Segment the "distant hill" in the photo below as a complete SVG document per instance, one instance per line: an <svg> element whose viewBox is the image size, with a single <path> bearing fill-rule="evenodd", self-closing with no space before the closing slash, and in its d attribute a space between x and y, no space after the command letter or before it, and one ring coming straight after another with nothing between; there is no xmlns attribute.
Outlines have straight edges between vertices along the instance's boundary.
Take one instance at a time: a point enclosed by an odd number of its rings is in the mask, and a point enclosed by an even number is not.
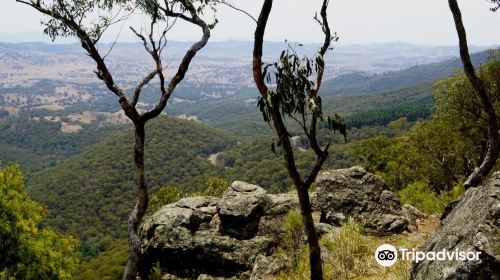
<svg viewBox="0 0 500 280"><path fill-rule="evenodd" d="M25 84L29 80L46 79L87 84L98 81L93 72L95 66L77 43L64 44L30 43L0 43L0 85L12 86ZM329 52L326 59L328 70L325 74L327 78L348 73L359 72L372 74L405 69L415 65L443 61L459 54L457 48L452 46L425 46L396 42L386 43L349 45L340 43L335 45L333 51ZM186 76L185 82L196 84L214 84L230 86L246 86L253 85L251 66L253 41L224 41L222 42L210 42L195 58L190 68L190 74ZM107 60L111 70L121 82L137 82L137 75L145 75L150 71L151 65L149 56L138 42L123 42L115 45ZM167 75L174 75L177 65L184 53L190 46L190 42L169 41L164 56L169 65L165 71ZM286 42L265 42L265 63L276 61L282 50L287 48ZM320 44L300 44L292 42L298 53L311 56L315 54ZM100 49L105 53L111 48L111 44L100 44ZM471 46L472 51L486 50L486 46ZM5 38L12 37L7 34Z"/></svg>
<svg viewBox="0 0 500 280"><path fill-rule="evenodd" d="M33 172L56 164L70 157L78 154L87 146L95 144L111 133L119 131L123 129L124 125L110 126L104 126L82 125L82 130L75 133L63 133L61 130L61 122L48 120L43 118L36 120L32 118L22 117L17 118L10 118L0 122L0 162L7 163L12 162L19 163L24 172Z"/></svg>
<svg viewBox="0 0 500 280"><path fill-rule="evenodd" d="M66 231L91 243L105 236L116 238L126 236L126 221L135 201L136 190L132 156L133 148L133 132L128 130L110 135L96 145L88 147L78 155L60 164L37 174L27 183L31 197L48 207L50 213L46 225ZM223 167L213 165L207 159L209 155L220 151L232 145L234 141L230 135L196 122L165 117L161 117L147 124L146 149L146 168L150 187L153 192L160 186L177 185L188 191L200 190L207 176L219 175L224 171Z"/></svg>
<svg viewBox="0 0 500 280"><path fill-rule="evenodd" d="M376 75L368 75L360 72L340 76L329 80L323 84L322 93L324 96L337 95L357 95L391 91L413 86L422 83L435 81L451 75L462 67L461 62L459 58L454 58L446 61L428 64L414 66L405 70L388 72ZM487 61L496 53L498 53L498 50L488 50L476 53L471 56L473 63L477 66Z"/></svg>

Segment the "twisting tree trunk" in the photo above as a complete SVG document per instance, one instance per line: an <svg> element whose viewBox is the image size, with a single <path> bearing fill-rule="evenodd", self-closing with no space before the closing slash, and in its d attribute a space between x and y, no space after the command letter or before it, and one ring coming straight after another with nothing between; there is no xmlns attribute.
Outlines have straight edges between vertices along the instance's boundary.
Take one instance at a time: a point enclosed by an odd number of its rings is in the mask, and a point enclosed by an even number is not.
<svg viewBox="0 0 500 280"><path fill-rule="evenodd" d="M146 212L148 204L149 198L148 188L145 173L144 149L145 143L145 124L141 121L134 123L135 129L134 158L135 172L136 172L138 191L138 199L133 210L130 215L128 221L128 238L129 250L126 268L123 277L125 279L135 279L139 267L140 246L139 227L141 222Z"/></svg>
<svg viewBox="0 0 500 280"><path fill-rule="evenodd" d="M325 65L324 56L329 48L331 41L335 39L331 34L327 18L328 0L324 0L321 9L321 19L315 18L320 25L325 36L324 43L318 53L315 64L317 70L315 82L308 80L312 73L312 62L308 58L304 67L297 64L298 58L296 54L289 55L286 51L281 56L282 67L287 67L291 62L294 66L284 71L276 71L276 89L269 89L265 82L267 70L263 71L262 59L264 35L268 19L272 8L273 0L264 0L262 8L256 25L253 55L253 73L255 83L261 95L259 105L266 122L272 122L277 134L289 176L292 180L298 196L302 218L308 241L311 272L310 277L314 280L323 280L323 273L319 240L314 224L309 193L311 187L328 156L329 143L322 149L318 143L316 134L318 120L323 120L321 105L321 101L318 95L323 77ZM293 149L290 140L290 136L283 117L287 116L299 123L308 139L311 148L317 156L314 166L307 176L303 181L296 167ZM331 129L342 131L345 136L345 126L328 118L328 124ZM311 119L309 124L307 120L308 108L311 112ZM292 73L284 79L279 73ZM291 80L301 80L296 84L287 84ZM281 82L285 83L283 87L279 86Z"/></svg>
<svg viewBox="0 0 500 280"><path fill-rule="evenodd" d="M477 75L470 58L465 27L464 26L460 9L456 0L449 0L449 6L453 16L459 41L460 54L465 74L470 83L474 89L476 94L479 99L487 118L488 132L488 140L486 152L480 166L475 169L469 176L464 184L465 188L476 187L486 178L495 165L498 157L499 147L499 136L497 119L497 115L495 111L491 100L485 87L484 83Z"/></svg>
<svg viewBox="0 0 500 280"><path fill-rule="evenodd" d="M150 54L155 63L154 70L145 76L137 85L132 99L128 98L124 90L117 85L103 57L96 46L103 33L114 21L117 16L101 17L103 21L90 27L82 25L89 14L94 15L97 10L104 10L109 13L113 5L113 1L99 1L95 0L83 1L56 0L52 1L34 0L16 0L16 1L30 6L54 20L47 23L48 29L52 31L51 36L74 36L79 39L82 47L94 61L97 69L96 74L99 79L103 81L108 89L117 96L121 107L125 114L134 124L135 131L134 162L137 181L137 200L128 220L129 251L126 269L123 275L123 280L136 280L140 261L140 243L139 228L148 206L149 194L145 173L144 156L145 132L145 124L150 120L159 116L165 108L168 100L180 82L184 79L193 58L207 43L210 37L210 26L197 15L202 13L205 6L210 5L210 1L198 1L199 6L195 6L191 0L160 1L156 0L138 1L137 5L144 10L151 19L149 33L145 35L130 28L133 32L142 42L146 51ZM201 39L195 42L184 55L175 74L167 84L163 71L162 60L162 52L167 43L166 35L171 26L166 19L168 18L179 19L199 27L203 33ZM143 88L157 76L159 77L161 97L154 108L143 113L139 112L136 107L139 101ZM156 24L161 20L166 21L166 26L157 41L154 37Z"/></svg>
<svg viewBox="0 0 500 280"><path fill-rule="evenodd" d="M323 273L321 257L321 251L318 236L315 227L312 214L312 209L309 196L309 190L316 176L308 177L313 179L306 182L303 182L296 166L294 155L288 132L281 117L281 113L276 109L273 112L273 121L283 149L285 162L289 176L292 180L298 195L301 215L308 242L309 252L309 258L312 280L323 280ZM278 104L274 104L274 108L279 108ZM323 162L319 164L320 168L324 161Z"/></svg>

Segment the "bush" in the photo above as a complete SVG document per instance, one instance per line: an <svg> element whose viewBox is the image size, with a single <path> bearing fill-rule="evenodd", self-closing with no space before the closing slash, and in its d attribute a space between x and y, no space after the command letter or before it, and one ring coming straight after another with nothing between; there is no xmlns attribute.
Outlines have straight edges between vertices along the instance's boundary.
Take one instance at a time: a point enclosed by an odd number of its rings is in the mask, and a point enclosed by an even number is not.
<svg viewBox="0 0 500 280"><path fill-rule="evenodd" d="M344 280L353 279L384 279L405 280L409 279L409 261L399 261L393 266L389 268L383 267L377 264L374 257L374 253L377 247L381 244L388 243L396 245L403 245L408 248L415 247L416 244L408 244L406 236L397 237L395 236L390 239L362 235L362 226L349 219L339 231L328 234L322 237L321 244L326 250L322 252L324 279L340 279ZM305 280L310 278L308 251L307 245L300 245L297 264L278 274L275 278L277 280ZM289 255L287 251L279 253ZM399 244L404 241L406 244Z"/></svg>
<svg viewBox="0 0 500 280"><path fill-rule="evenodd" d="M157 211L163 206L172 203L176 202L182 198L182 191L179 187L175 186L170 186L166 187L163 187L159 189L150 197L149 204L149 209L150 213L153 213Z"/></svg>
<svg viewBox="0 0 500 280"><path fill-rule="evenodd" d="M409 204L417 208L421 211L428 214L438 214L443 212L445 206L442 202L428 185L423 182L415 182L410 184L399 192L401 203L405 204Z"/></svg>
<svg viewBox="0 0 500 280"><path fill-rule="evenodd" d="M321 239L321 245L328 250L328 254L323 254L323 267L325 279L351 279L356 276L367 276L370 271L370 263L373 262L373 255L375 244L371 238L362 235L362 226L349 219L343 227L339 231L326 236ZM296 261L289 270L281 273L277 277L277 279L309 279L309 272L308 249L306 245L301 246L301 239L294 239L290 240L291 233L296 231L295 238L299 233L299 223L302 230L302 225L299 213L295 211L289 213L285 220L285 227L286 231L285 238L285 244L290 244L293 246L299 246L294 250L297 252ZM285 249L288 256L292 251ZM300 230L300 238L303 232Z"/></svg>
<svg viewBox="0 0 500 280"><path fill-rule="evenodd" d="M458 184L453 187L449 192L445 192L437 196L430 187L426 184L422 182L414 182L399 192L400 199L403 204L407 203L417 208L423 212L429 214L441 214L446 206L446 205L455 200L464 193L464 188L462 184Z"/></svg>
<svg viewBox="0 0 500 280"><path fill-rule="evenodd" d="M456 200L463 194L465 190L463 185L464 184L460 183L456 185L447 193L442 193L439 197L439 199L444 206L445 207L450 203Z"/></svg>
<svg viewBox="0 0 500 280"><path fill-rule="evenodd" d="M205 181L204 185L204 189L202 193L203 196L207 196L222 197L223 193L226 192L230 185L229 181L222 178L214 177L210 177Z"/></svg>

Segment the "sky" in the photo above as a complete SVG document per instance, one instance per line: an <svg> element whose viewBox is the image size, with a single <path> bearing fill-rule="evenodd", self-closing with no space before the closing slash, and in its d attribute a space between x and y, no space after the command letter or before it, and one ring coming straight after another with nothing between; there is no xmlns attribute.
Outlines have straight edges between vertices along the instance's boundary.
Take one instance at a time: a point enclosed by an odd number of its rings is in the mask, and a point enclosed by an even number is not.
<svg viewBox="0 0 500 280"><path fill-rule="evenodd" d="M341 44L364 44L380 42L403 42L426 45L453 45L458 43L452 17L446 0L331 0L328 12L331 29L339 34ZM320 9L322 0L275 0L265 39L269 41L281 41L285 39L306 43L322 41L322 34L317 24L313 19L314 13ZM42 31L40 23L42 17L33 9L11 0L0 0L0 37L0 41L10 41L14 40L27 41L40 40L44 38L40 35ZM490 4L485 0L459 0L470 44L481 45L500 45L500 12L494 13L489 10ZM245 15L229 8L222 6L218 8L217 17L220 22L212 33L211 41L238 40L252 40L255 23ZM199 38L200 32L187 25L177 25L170 35L170 40L189 41ZM233 4L257 17L263 0L232 0ZM128 29L124 28L119 40L130 41L132 37ZM126 25L139 26L143 24L140 19L131 19ZM115 27L106 38L111 41L118 32L119 28ZM11 36L19 33L19 36ZM212 19L208 16L207 21Z"/></svg>

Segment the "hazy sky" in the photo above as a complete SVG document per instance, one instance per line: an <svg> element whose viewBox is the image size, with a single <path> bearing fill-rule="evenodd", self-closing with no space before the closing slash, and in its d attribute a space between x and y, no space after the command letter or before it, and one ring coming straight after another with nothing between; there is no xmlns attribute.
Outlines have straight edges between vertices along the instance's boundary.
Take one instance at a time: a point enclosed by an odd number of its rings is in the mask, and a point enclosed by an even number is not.
<svg viewBox="0 0 500 280"><path fill-rule="evenodd" d="M448 8L448 1L444 0L331 0L329 11L329 19L331 23L331 28L339 34L342 43L350 44L355 43L361 43L401 41L420 44L447 45L456 44L456 35L451 15ZM315 12L320 8L321 0L275 0L266 35L266 40L279 41L286 39L303 42L316 42L321 40L321 33L318 26L312 18ZM489 11L490 5L487 0L459 0L468 34L470 43L480 45L500 44L500 12L496 13ZM41 32L40 21L41 17L35 11L12 0L0 0L0 33ZM220 7L218 12L219 24L213 32L212 40L217 41L233 39L252 40L255 23L241 13L225 7ZM249 12L257 18L262 0L233 0L233 4ZM170 39L181 40L192 40L197 38L198 34L188 27L179 25L171 35ZM121 38L127 40L130 36L127 28ZM136 25L140 22L132 20L126 25Z"/></svg>

